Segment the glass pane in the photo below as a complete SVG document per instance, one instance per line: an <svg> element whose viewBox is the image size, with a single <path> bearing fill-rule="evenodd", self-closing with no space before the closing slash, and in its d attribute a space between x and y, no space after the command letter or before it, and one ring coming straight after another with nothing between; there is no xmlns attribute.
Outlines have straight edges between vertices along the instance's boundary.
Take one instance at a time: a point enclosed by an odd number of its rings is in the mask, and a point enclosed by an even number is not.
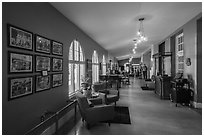
<svg viewBox="0 0 204 137"><path fill-rule="evenodd" d="M82 53L82 49L80 45L79 47L80 51L80 53Z"/></svg>
<svg viewBox="0 0 204 137"><path fill-rule="evenodd" d="M102 63L105 64L106 63L104 54L103 56Z"/></svg>
<svg viewBox="0 0 204 137"><path fill-rule="evenodd" d="M75 91L80 89L80 85L79 87L80 82L79 75L79 64L75 64L74 71L74 79Z"/></svg>
<svg viewBox="0 0 204 137"><path fill-rule="evenodd" d="M80 61L84 61L83 57L83 53L81 51L80 53Z"/></svg>
<svg viewBox="0 0 204 137"><path fill-rule="evenodd" d="M93 83L96 82L100 81L99 80L99 65L93 64L92 67L92 77Z"/></svg>
<svg viewBox="0 0 204 137"><path fill-rule="evenodd" d="M69 66L69 95L72 95L74 92L73 79L73 64L70 63Z"/></svg>
<svg viewBox="0 0 204 137"><path fill-rule="evenodd" d="M79 46L78 48L78 43L79 42L75 41L74 50L74 60L77 61L79 60L79 48L78 50Z"/></svg>
<svg viewBox="0 0 204 137"><path fill-rule="evenodd" d="M95 65L92 65L92 81L94 85L95 82Z"/></svg>
<svg viewBox="0 0 204 137"><path fill-rule="evenodd" d="M106 73L106 64L104 64L103 67L103 75L107 74Z"/></svg>
<svg viewBox="0 0 204 137"><path fill-rule="evenodd" d="M96 65L96 80L98 83L99 79L99 65Z"/></svg>
<svg viewBox="0 0 204 137"><path fill-rule="evenodd" d="M85 75L84 71L85 72L84 68L84 64L80 64L80 84L81 86L82 80L85 76Z"/></svg>
<svg viewBox="0 0 204 137"><path fill-rule="evenodd" d="M94 62L98 63L98 57L97 52L95 56L96 61Z"/></svg>
<svg viewBox="0 0 204 137"><path fill-rule="evenodd" d="M73 60L73 41L72 43L69 50L69 60Z"/></svg>
<svg viewBox="0 0 204 137"><path fill-rule="evenodd" d="M78 51L78 42L76 40L74 43L74 50L77 51Z"/></svg>

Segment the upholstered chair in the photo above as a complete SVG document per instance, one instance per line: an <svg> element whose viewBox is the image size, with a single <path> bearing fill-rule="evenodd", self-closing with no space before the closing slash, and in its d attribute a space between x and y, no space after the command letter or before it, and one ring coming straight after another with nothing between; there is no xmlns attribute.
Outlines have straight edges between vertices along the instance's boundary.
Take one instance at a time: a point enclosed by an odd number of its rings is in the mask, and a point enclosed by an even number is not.
<svg viewBox="0 0 204 137"><path fill-rule="evenodd" d="M87 99L81 92L77 92L76 94L76 98L78 103L80 112L82 117L82 120L85 120L87 125L88 130L89 129L91 125L92 125L98 122L107 121L110 125L109 121L113 119L115 114L114 110L114 106L102 104L103 105L94 105L94 103L91 107L90 104L89 104Z"/></svg>
<svg viewBox="0 0 204 137"><path fill-rule="evenodd" d="M95 93L96 92L104 93L105 95L105 103L108 104L115 103L116 106L116 103L119 99L119 91L114 89L110 89L112 88L106 85L108 83L95 83L92 85L92 89Z"/></svg>

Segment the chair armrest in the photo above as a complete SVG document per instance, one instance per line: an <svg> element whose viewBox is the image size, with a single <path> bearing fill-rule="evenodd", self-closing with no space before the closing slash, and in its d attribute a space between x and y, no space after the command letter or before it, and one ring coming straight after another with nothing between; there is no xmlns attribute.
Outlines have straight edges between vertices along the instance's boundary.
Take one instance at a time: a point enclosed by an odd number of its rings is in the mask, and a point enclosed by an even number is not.
<svg viewBox="0 0 204 137"><path fill-rule="evenodd" d="M103 102L102 98L97 98L99 97L95 98L89 98L88 101L89 101L94 105L98 105L103 103Z"/></svg>
<svg viewBox="0 0 204 137"><path fill-rule="evenodd" d="M109 91L105 89L101 90L98 90L98 92L106 94L110 93L109 92Z"/></svg>

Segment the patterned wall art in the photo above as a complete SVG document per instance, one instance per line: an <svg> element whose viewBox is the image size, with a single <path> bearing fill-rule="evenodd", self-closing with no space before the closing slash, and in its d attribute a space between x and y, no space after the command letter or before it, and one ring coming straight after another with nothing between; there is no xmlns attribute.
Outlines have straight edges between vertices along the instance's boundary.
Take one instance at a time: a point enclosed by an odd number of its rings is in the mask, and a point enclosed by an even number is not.
<svg viewBox="0 0 204 137"><path fill-rule="evenodd" d="M51 40L42 36L38 35L36 35L35 44L36 42L35 46L35 50L38 52L47 53L49 54L51 50Z"/></svg>
<svg viewBox="0 0 204 137"><path fill-rule="evenodd" d="M8 89L9 93L9 100L17 98L24 96L29 95L33 93L33 76L30 76L26 77L19 77L9 78L9 91Z"/></svg>
<svg viewBox="0 0 204 137"><path fill-rule="evenodd" d="M62 85L63 83L63 77L62 73L58 74L53 74L52 77L53 75L52 80L52 87L57 87Z"/></svg>
<svg viewBox="0 0 204 137"><path fill-rule="evenodd" d="M50 75L46 76L42 76L38 75L40 76L36 76L36 92L43 91L49 89L50 89L50 82L51 84L50 80L51 82Z"/></svg>
<svg viewBox="0 0 204 137"><path fill-rule="evenodd" d="M63 44L55 41L53 41L52 44L52 54L57 55L61 55L62 57L63 53Z"/></svg>
<svg viewBox="0 0 204 137"><path fill-rule="evenodd" d="M29 50L33 50L33 33L15 26L9 24L7 25L8 29L8 40L9 46L13 47L18 48Z"/></svg>
<svg viewBox="0 0 204 137"><path fill-rule="evenodd" d="M53 65L52 70L55 71L62 71L63 69L63 59L59 58L53 58L52 62L53 60L52 64L53 62Z"/></svg>
<svg viewBox="0 0 204 137"><path fill-rule="evenodd" d="M29 54L20 53L14 52L10 52L8 53L9 55L9 73L14 73L25 72L23 73L28 72L33 72L33 56Z"/></svg>
<svg viewBox="0 0 204 137"><path fill-rule="evenodd" d="M37 55L36 58L36 72L43 71L50 71L50 59L51 61L50 57L42 56Z"/></svg>

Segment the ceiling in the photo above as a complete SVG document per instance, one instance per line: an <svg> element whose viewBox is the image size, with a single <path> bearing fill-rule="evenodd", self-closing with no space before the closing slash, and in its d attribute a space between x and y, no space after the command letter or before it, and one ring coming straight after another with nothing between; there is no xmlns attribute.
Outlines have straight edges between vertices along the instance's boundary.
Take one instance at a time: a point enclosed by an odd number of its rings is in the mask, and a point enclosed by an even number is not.
<svg viewBox="0 0 204 137"><path fill-rule="evenodd" d="M101 2L50 2L54 7L66 17L75 24L94 40L98 43L104 48L109 51L110 54L114 56L119 60L129 58L131 53L134 46L133 41L136 35L136 32L139 28L139 23L138 18L144 17L145 19L143 23L145 33L148 38L148 41L138 46L136 53L133 57L140 57L142 53L149 49L151 45L156 44L160 42L172 33L177 29L186 23L202 11L202 2Z"/></svg>

